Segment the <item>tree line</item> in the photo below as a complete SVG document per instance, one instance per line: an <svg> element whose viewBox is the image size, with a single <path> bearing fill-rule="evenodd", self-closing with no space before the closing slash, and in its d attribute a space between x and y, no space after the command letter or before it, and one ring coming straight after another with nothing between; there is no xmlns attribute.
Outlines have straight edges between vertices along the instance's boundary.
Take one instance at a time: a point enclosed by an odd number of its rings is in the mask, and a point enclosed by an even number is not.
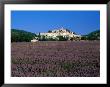
<svg viewBox="0 0 110 87"><path fill-rule="evenodd" d="M81 40L100 40L100 30L95 30L97 31L94 31L86 35L82 35Z"/></svg>
<svg viewBox="0 0 110 87"><path fill-rule="evenodd" d="M37 35L34 33L28 32L23 30L11 29L11 42L30 42L33 38L38 37L39 41L67 41L69 37L58 36L55 38L51 38L53 37L47 38L47 37L43 35L42 36L40 35L41 34ZM81 40L100 40L100 30L96 30L96 31L90 33L86 35L82 35ZM74 38L69 39L72 40L74 40ZM49 32L51 32L50 30Z"/></svg>
<svg viewBox="0 0 110 87"><path fill-rule="evenodd" d="M32 40L36 35L36 34L29 32L27 32L23 30L11 29L11 42L30 42L30 40Z"/></svg>

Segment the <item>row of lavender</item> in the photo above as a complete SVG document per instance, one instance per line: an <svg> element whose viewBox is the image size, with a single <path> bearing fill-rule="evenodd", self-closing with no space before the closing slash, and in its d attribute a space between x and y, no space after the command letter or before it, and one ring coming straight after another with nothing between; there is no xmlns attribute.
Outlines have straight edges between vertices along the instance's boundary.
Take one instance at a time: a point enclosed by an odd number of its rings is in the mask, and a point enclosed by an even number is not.
<svg viewBox="0 0 110 87"><path fill-rule="evenodd" d="M26 42L22 42L12 43L11 48L11 75L14 77L95 77L100 76L100 42L98 41L43 41L34 43Z"/></svg>

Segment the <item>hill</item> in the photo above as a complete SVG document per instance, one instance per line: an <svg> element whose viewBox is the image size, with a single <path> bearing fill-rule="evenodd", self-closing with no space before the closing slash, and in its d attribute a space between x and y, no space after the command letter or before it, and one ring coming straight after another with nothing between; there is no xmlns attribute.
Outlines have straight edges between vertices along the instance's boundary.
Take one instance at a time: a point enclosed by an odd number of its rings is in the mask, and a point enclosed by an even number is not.
<svg viewBox="0 0 110 87"><path fill-rule="evenodd" d="M76 33L71 31L68 29L61 27L63 28L61 28L50 30L47 32L45 32L37 34L37 35L41 37L36 37L40 39L38 40L45 41L62 41L75 40L80 40L81 39L81 35L76 34Z"/></svg>
<svg viewBox="0 0 110 87"><path fill-rule="evenodd" d="M86 35L84 35L82 36L82 40L100 40L100 30L95 30L97 31L94 31Z"/></svg>
<svg viewBox="0 0 110 87"><path fill-rule="evenodd" d="M79 36L74 33L76 32L70 32L70 30L65 29L67 30L61 29L60 30L56 30L50 31L47 33L40 33L40 37L40 39L43 39L40 41L45 40L43 41L48 40L46 41L51 40L56 40L57 37L59 41L65 41L69 39L72 39L70 38L66 38L62 36L65 36L65 33L69 35L66 36L70 35L71 36L77 36L75 37ZM37 35L34 33L28 32L23 30L11 29L11 42L29 42L36 37L38 37L39 35ZM100 30L95 30L97 31L94 31L86 35L81 35L81 40L100 40ZM58 36L57 33L58 34L60 34L59 38ZM50 35L49 36L49 37L46 36ZM56 39L55 37L56 34ZM45 39L44 37L45 35Z"/></svg>
<svg viewBox="0 0 110 87"><path fill-rule="evenodd" d="M36 35L36 34L29 32L23 30L11 29L11 42L28 42L33 39Z"/></svg>

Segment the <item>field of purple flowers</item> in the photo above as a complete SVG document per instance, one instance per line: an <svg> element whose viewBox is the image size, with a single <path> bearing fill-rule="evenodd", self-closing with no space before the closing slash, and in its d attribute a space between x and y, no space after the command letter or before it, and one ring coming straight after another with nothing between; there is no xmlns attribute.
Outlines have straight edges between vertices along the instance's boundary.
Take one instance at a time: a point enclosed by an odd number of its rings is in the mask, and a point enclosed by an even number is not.
<svg viewBox="0 0 110 87"><path fill-rule="evenodd" d="M14 77L99 77L100 75L100 41L41 41L40 43L40 41L35 43L27 42L15 42L11 43L11 76Z"/></svg>

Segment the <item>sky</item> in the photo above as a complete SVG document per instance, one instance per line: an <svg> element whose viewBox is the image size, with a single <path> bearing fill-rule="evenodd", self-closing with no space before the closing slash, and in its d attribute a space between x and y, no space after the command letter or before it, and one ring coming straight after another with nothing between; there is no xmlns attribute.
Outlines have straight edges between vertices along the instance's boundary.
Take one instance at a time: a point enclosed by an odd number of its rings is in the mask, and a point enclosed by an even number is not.
<svg viewBox="0 0 110 87"><path fill-rule="evenodd" d="M34 33L44 32L48 32L48 30L52 30L61 28L62 27L68 29L73 32L76 32L77 34L84 35L96 30L99 30L100 28L100 11L11 11L11 29L16 29L23 30Z"/></svg>

